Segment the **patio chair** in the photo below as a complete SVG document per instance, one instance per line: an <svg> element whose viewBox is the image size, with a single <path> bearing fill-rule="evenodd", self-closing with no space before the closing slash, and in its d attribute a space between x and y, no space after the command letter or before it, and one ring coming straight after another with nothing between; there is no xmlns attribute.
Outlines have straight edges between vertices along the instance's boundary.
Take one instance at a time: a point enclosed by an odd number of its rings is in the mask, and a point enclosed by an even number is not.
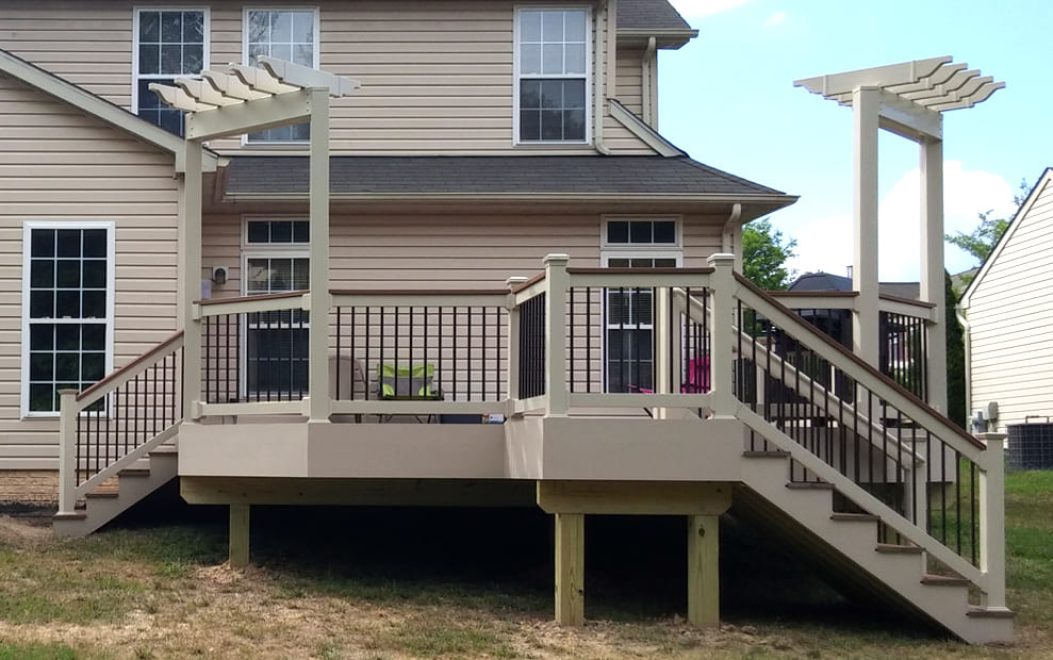
<svg viewBox="0 0 1053 660"><path fill-rule="evenodd" d="M377 370L378 398L389 400L410 400L417 399L440 400L441 392L434 385L435 366L429 363L424 364L397 365L389 363L379 363Z"/></svg>

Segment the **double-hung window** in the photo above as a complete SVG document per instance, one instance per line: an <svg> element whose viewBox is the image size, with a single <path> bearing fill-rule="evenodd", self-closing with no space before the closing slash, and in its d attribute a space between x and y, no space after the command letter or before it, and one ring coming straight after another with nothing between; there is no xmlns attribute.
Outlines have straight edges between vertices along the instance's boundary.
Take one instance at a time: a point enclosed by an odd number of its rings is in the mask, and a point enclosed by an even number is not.
<svg viewBox="0 0 1053 660"><path fill-rule="evenodd" d="M24 225L22 361L22 410L25 415L55 414L59 411L59 389L81 390L102 379L112 366L112 340L114 276L114 228L110 222L74 222L52 223L30 222Z"/></svg>
<svg viewBox="0 0 1053 660"><path fill-rule="evenodd" d="M245 393L249 399L293 399L302 397L308 390L308 344L310 327L307 312L298 310L248 314L245 331L244 354ZM261 295L309 289L309 221L301 219L273 219L251 218L246 221L244 264L245 295Z"/></svg>
<svg viewBox="0 0 1053 660"><path fill-rule="evenodd" d="M249 8L244 11L244 61L250 66L257 66L259 56L268 56L316 69L319 64L319 42L318 35L319 13L314 9ZM246 139L248 143L287 143L306 142L309 138L309 124L299 124L265 130L248 135Z"/></svg>
<svg viewBox="0 0 1053 660"><path fill-rule="evenodd" d="M582 8L521 8L516 12L515 50L516 90L515 139L517 143L586 143L590 140L589 119L589 91L591 23L589 9Z"/></svg>
<svg viewBox="0 0 1053 660"><path fill-rule="evenodd" d="M605 333L604 340L607 392L636 393L654 390L654 290L647 288L606 289L605 302ZM683 261L677 221L669 219L635 219L609 219L604 224L602 260L604 266L614 268L646 268L679 267Z"/></svg>
<svg viewBox="0 0 1053 660"><path fill-rule="evenodd" d="M208 13L206 9L182 9L144 8L135 10L134 31L133 84L133 110L141 117L177 135L183 135L183 113L162 103L149 89L149 83L173 84L174 78L195 76L208 67L208 48L209 36Z"/></svg>

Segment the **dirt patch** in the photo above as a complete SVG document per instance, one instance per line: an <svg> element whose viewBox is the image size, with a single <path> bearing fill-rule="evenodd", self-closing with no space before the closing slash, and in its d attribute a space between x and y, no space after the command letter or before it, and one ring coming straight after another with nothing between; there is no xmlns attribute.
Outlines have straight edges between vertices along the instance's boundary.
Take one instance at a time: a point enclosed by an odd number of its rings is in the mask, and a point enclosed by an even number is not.
<svg viewBox="0 0 1053 660"><path fill-rule="evenodd" d="M24 518L16 518L6 515L0 515L0 544L23 548L39 545L53 539L52 529L32 523L34 519Z"/></svg>

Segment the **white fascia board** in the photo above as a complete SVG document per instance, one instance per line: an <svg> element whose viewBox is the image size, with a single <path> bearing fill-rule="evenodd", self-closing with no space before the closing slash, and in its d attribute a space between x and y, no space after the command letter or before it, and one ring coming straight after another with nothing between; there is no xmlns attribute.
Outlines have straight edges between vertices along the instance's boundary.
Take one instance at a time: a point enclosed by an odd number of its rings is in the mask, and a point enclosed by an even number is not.
<svg viewBox="0 0 1053 660"><path fill-rule="evenodd" d="M0 49L0 70L43 92L163 150L168 151L175 155L177 173L183 171L183 140L177 136L61 78ZM218 156L206 150L203 165L204 171L212 172L216 170Z"/></svg>

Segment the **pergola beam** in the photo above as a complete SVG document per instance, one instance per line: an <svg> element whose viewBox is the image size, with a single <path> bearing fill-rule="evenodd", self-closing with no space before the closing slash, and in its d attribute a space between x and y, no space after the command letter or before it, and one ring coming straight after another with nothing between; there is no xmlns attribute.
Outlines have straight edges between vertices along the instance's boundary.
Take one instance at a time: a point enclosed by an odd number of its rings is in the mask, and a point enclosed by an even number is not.
<svg viewBox="0 0 1053 660"><path fill-rule="evenodd" d="M891 65L821 76L795 81L794 85L804 87L811 92L827 96L850 94L857 88L863 86L883 86L910 83L932 75L939 67L952 61L951 56L945 56Z"/></svg>
<svg viewBox="0 0 1053 660"><path fill-rule="evenodd" d="M274 127L302 123L306 123L311 114L311 90L299 90L244 102L236 106L221 107L205 112L198 112L188 115L186 134L188 139L206 140L254 132Z"/></svg>
<svg viewBox="0 0 1053 660"><path fill-rule="evenodd" d="M362 85L359 81L350 79L327 72L314 69L286 61L267 56L261 56L258 61L265 70L277 80L288 85L304 88L326 87L332 97L337 97L347 96L360 89Z"/></svg>

